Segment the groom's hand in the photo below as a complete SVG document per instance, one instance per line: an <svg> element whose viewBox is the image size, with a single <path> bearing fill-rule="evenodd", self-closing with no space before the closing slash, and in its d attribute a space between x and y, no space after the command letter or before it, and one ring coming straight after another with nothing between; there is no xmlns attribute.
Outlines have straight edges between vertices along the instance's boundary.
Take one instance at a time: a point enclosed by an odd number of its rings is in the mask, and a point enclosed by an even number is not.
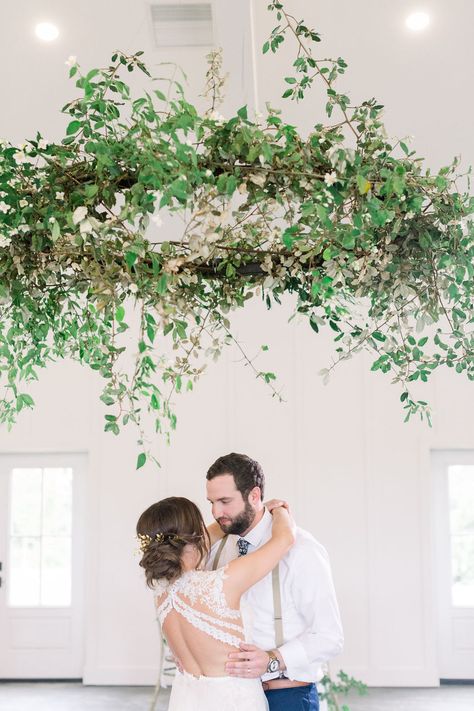
<svg viewBox="0 0 474 711"><path fill-rule="evenodd" d="M270 657L267 652L253 645L241 643L239 652L233 652L228 655L229 660L226 664L225 670L228 675L232 676L248 678L257 678L261 676L266 672Z"/></svg>

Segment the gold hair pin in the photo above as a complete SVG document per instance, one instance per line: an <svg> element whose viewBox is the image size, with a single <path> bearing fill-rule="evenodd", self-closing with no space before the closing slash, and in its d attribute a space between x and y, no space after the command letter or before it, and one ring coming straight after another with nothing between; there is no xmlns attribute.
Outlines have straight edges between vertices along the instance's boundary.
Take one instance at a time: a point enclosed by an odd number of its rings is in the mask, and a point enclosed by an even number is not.
<svg viewBox="0 0 474 711"><path fill-rule="evenodd" d="M186 543L186 540L176 534L170 534L158 533L153 537L147 534L138 534L137 537L139 541L139 546L142 553L144 553L147 549L151 543L155 542L159 544L163 543L165 540L174 542L181 541Z"/></svg>

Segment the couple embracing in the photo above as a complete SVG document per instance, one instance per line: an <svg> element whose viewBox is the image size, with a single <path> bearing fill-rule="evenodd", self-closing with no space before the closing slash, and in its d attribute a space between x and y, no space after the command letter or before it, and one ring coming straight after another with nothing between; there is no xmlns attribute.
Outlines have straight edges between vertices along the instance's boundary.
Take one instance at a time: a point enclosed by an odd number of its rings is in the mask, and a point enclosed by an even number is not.
<svg viewBox="0 0 474 711"><path fill-rule="evenodd" d="M158 617L169 646L178 664L170 699L169 711L318 711L319 705L315 683L322 664L341 651L343 639L340 618L328 558L324 549L308 532L296 527L286 502L275 500L263 504L264 475L259 463L245 455L232 453L218 459L207 472L207 495L215 522L206 527L199 509L186 498L170 497L152 505L140 517L136 527L142 553L140 565L144 568L148 585L154 590Z"/></svg>

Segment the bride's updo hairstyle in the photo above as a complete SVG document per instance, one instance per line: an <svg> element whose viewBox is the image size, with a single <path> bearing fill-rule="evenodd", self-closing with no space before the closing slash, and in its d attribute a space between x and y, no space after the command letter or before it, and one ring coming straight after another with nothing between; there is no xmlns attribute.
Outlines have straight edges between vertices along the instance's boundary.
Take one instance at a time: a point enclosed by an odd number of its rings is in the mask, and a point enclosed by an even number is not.
<svg viewBox="0 0 474 711"><path fill-rule="evenodd" d="M171 582L179 577L183 573L182 560L182 554L187 543L195 546L199 554L198 566L207 555L210 547L209 536L200 511L193 502L183 497L169 497L152 505L142 513L137 523L136 530L142 555L139 565L145 569L147 585L152 588L155 581L165 579Z"/></svg>

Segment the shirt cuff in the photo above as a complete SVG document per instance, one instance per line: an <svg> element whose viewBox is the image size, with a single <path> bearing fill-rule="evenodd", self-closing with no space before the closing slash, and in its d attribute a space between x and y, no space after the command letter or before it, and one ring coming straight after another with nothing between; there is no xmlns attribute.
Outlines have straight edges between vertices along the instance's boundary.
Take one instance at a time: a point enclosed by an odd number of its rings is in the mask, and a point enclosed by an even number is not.
<svg viewBox="0 0 474 711"><path fill-rule="evenodd" d="M299 680L303 677L305 678L311 676L311 672L309 662L305 648L301 641L297 639L294 639L284 644L280 647L278 649L282 656L286 667L285 676L292 680Z"/></svg>

